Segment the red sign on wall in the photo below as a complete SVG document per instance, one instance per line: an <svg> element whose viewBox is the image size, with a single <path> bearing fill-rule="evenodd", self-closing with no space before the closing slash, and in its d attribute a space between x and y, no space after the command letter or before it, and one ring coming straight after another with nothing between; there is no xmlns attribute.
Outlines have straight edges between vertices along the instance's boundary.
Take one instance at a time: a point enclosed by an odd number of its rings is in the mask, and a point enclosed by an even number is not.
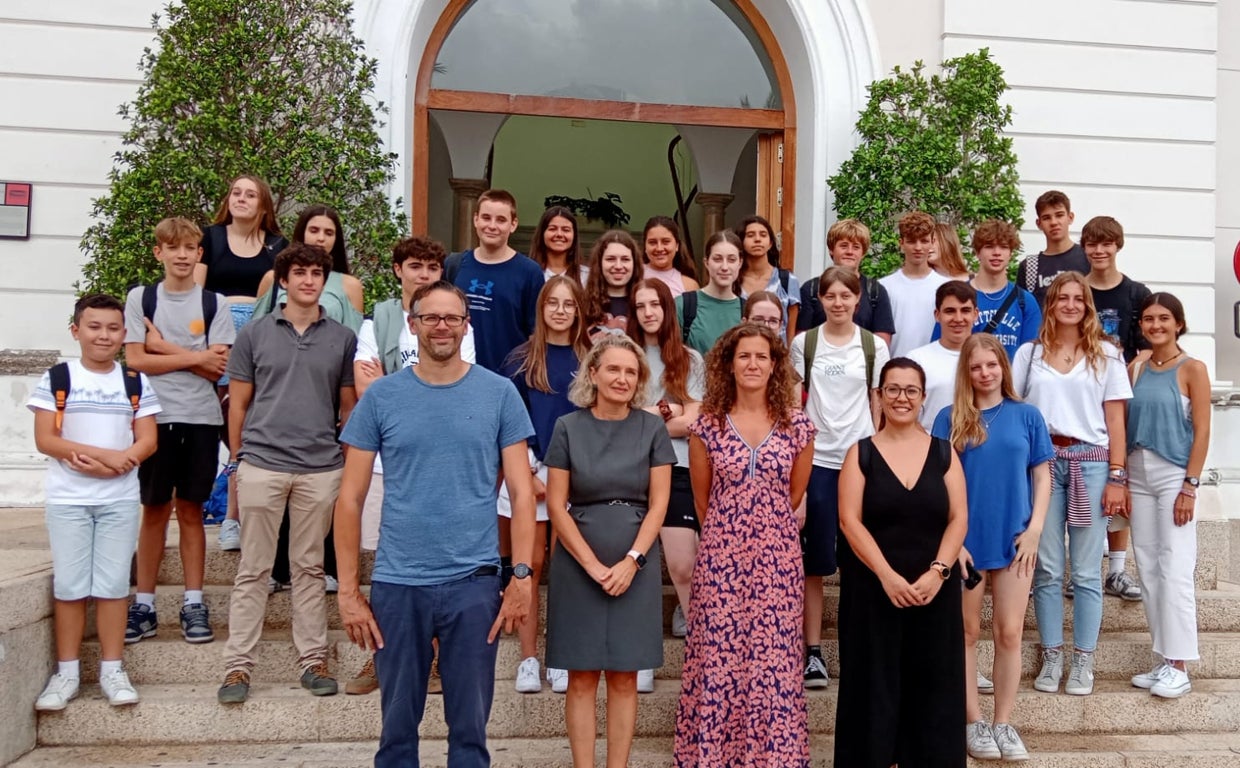
<svg viewBox="0 0 1240 768"><path fill-rule="evenodd" d="M30 235L30 228L32 193L32 183L0 181L0 239L28 239Z"/></svg>

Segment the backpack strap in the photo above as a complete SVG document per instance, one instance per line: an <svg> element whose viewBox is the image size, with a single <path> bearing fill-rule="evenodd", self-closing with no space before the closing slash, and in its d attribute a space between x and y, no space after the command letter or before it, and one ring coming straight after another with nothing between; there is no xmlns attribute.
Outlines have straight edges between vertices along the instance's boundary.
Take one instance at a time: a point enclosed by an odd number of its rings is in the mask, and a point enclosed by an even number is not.
<svg viewBox="0 0 1240 768"><path fill-rule="evenodd" d="M819 326L815 326L806 332L804 348L803 373L803 382L807 393L809 389L810 375L819 337Z"/></svg>
<svg viewBox="0 0 1240 768"><path fill-rule="evenodd" d="M126 394L131 404L135 420L136 419L143 391L141 377L138 371L133 370L122 364L121 367L124 385Z"/></svg>
<svg viewBox="0 0 1240 768"><path fill-rule="evenodd" d="M444 262L444 279L448 282L455 284L455 280L461 268L463 260L464 252L457 252L449 255Z"/></svg>
<svg viewBox="0 0 1240 768"><path fill-rule="evenodd" d="M1025 289L1036 296L1036 290L1038 286L1038 277L1039 255L1035 253L1028 256L1025 260L1023 265L1025 269Z"/></svg>
<svg viewBox="0 0 1240 768"><path fill-rule="evenodd" d="M54 420L55 429L59 433L62 429L68 394L71 386L69 368L68 363L63 362L52 366L49 370L49 384L54 400L56 410Z"/></svg>
<svg viewBox="0 0 1240 768"><path fill-rule="evenodd" d="M154 324L154 320L158 297L157 296L157 290L158 286L161 281L157 281L156 283L144 286L141 298L141 306L144 318Z"/></svg>
<svg viewBox="0 0 1240 768"><path fill-rule="evenodd" d="M866 368L866 378L865 382L867 392L873 388L872 384L875 365L876 351L875 338L873 333L868 330L860 327L861 342Z"/></svg>
<svg viewBox="0 0 1240 768"><path fill-rule="evenodd" d="M869 298L871 309L871 317L877 314L878 300L878 280L874 278L869 278L866 282L866 291Z"/></svg>
<svg viewBox="0 0 1240 768"><path fill-rule="evenodd" d="M1021 298L1021 308L1023 313L1023 300L1020 296L1021 289L1013 283L1012 289L995 313L982 330L983 333L993 334L1012 305L1019 298Z"/></svg>
<svg viewBox="0 0 1240 768"><path fill-rule="evenodd" d="M201 300L204 325L204 345L209 348L210 344L209 339L210 335L210 331L218 309L218 299L216 293L202 288Z"/></svg>
<svg viewBox="0 0 1240 768"><path fill-rule="evenodd" d="M778 268L777 271L779 279L779 282L786 296L789 290L790 274L788 270L782 268Z"/></svg>
<svg viewBox="0 0 1240 768"><path fill-rule="evenodd" d="M689 339L690 331L697 314L698 302L697 291L690 291L682 294L682 311L683 321L681 330L682 334L682 341L687 344Z"/></svg>

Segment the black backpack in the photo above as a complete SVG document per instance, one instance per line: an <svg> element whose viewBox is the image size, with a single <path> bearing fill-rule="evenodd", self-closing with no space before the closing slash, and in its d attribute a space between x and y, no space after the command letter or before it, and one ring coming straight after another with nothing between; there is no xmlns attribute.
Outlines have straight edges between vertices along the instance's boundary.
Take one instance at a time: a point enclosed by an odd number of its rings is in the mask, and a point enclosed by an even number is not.
<svg viewBox="0 0 1240 768"><path fill-rule="evenodd" d="M56 411L55 416L55 429L59 433L62 428L67 399L71 387L69 363L59 363L49 369L49 384L54 399ZM128 368L122 364L121 366L126 394L131 404L135 418L138 412L141 397L143 392L141 378L138 372Z"/></svg>
<svg viewBox="0 0 1240 768"><path fill-rule="evenodd" d="M213 291L209 291L204 288L201 294L202 308L204 323L204 344L209 347L209 332L218 309L217 295ZM143 316L153 324L157 302L157 287L162 281L153 284L144 286L141 301ZM273 287L273 298L276 291Z"/></svg>

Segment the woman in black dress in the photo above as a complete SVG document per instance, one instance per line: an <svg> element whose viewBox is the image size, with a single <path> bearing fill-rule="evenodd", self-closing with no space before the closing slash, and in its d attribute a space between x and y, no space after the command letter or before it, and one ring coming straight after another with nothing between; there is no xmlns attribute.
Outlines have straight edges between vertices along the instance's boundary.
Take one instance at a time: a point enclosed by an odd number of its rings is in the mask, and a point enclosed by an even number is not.
<svg viewBox="0 0 1240 768"><path fill-rule="evenodd" d="M864 439L848 451L840 476L839 522L842 536L837 547L841 580L839 619L840 681L835 734L835 765L848 768L963 768L966 764L963 635L959 574L956 564L967 528L965 482L960 463L947 441L928 436L917 420L925 395L925 373L908 358L894 358L883 367L879 384L884 425L873 437Z"/></svg>

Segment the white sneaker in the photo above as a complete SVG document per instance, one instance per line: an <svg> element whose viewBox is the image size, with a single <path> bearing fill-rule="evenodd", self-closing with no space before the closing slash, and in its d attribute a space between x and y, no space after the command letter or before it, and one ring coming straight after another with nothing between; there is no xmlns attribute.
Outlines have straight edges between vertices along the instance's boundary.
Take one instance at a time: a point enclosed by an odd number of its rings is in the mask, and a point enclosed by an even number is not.
<svg viewBox="0 0 1240 768"><path fill-rule="evenodd" d="M979 671L976 676L977 680L977 686L979 694L994 694L994 683Z"/></svg>
<svg viewBox="0 0 1240 768"><path fill-rule="evenodd" d="M1154 667L1153 669L1147 672L1138 674L1131 678L1131 684L1135 687L1147 690L1151 689L1161 678L1168 665L1163 662Z"/></svg>
<svg viewBox="0 0 1240 768"><path fill-rule="evenodd" d="M1007 723L998 723L993 726L992 732L996 743L1004 761L1022 761L1030 759L1028 751L1014 727Z"/></svg>
<svg viewBox="0 0 1240 768"><path fill-rule="evenodd" d="M538 659L534 657L528 657L519 664L516 676L515 690L520 693L541 693L540 667Z"/></svg>
<svg viewBox="0 0 1240 768"><path fill-rule="evenodd" d="M136 704L139 700L139 696L123 668L101 676L100 681L100 686L108 701L113 706L122 706Z"/></svg>
<svg viewBox="0 0 1240 768"><path fill-rule="evenodd" d="M240 538L240 525L238 520L229 519L225 519L221 524L218 536L219 548L223 551L238 551L241 549Z"/></svg>
<svg viewBox="0 0 1240 768"><path fill-rule="evenodd" d="M1001 757L1001 752L992 733L990 726L984 721L977 721L966 725L966 744L968 754L976 759L986 759L995 760Z"/></svg>
<svg viewBox="0 0 1240 768"><path fill-rule="evenodd" d="M339 584L337 578L329 575L325 575L325 593L330 594L334 594L339 592Z"/></svg>
<svg viewBox="0 0 1240 768"><path fill-rule="evenodd" d="M1191 684L1186 671L1180 670L1167 664L1163 676L1150 689L1150 693L1156 696L1170 699L1177 698L1191 692Z"/></svg>
<svg viewBox="0 0 1240 768"><path fill-rule="evenodd" d="M35 707L36 711L59 711L65 709L68 702L77 696L79 691L79 678L63 676L58 672L51 676L43 691L36 700Z"/></svg>
<svg viewBox="0 0 1240 768"><path fill-rule="evenodd" d="M551 690L555 693L566 693L568 685L568 672L564 669L551 668L549 667L546 672L547 679L551 686Z"/></svg>
<svg viewBox="0 0 1240 768"><path fill-rule="evenodd" d="M671 633L673 637L680 638L684 638L687 633L687 622L682 607L678 604L675 609L672 617L671 628Z"/></svg>
<svg viewBox="0 0 1240 768"><path fill-rule="evenodd" d="M638 693L652 693L654 690L654 669L638 670L636 687Z"/></svg>

